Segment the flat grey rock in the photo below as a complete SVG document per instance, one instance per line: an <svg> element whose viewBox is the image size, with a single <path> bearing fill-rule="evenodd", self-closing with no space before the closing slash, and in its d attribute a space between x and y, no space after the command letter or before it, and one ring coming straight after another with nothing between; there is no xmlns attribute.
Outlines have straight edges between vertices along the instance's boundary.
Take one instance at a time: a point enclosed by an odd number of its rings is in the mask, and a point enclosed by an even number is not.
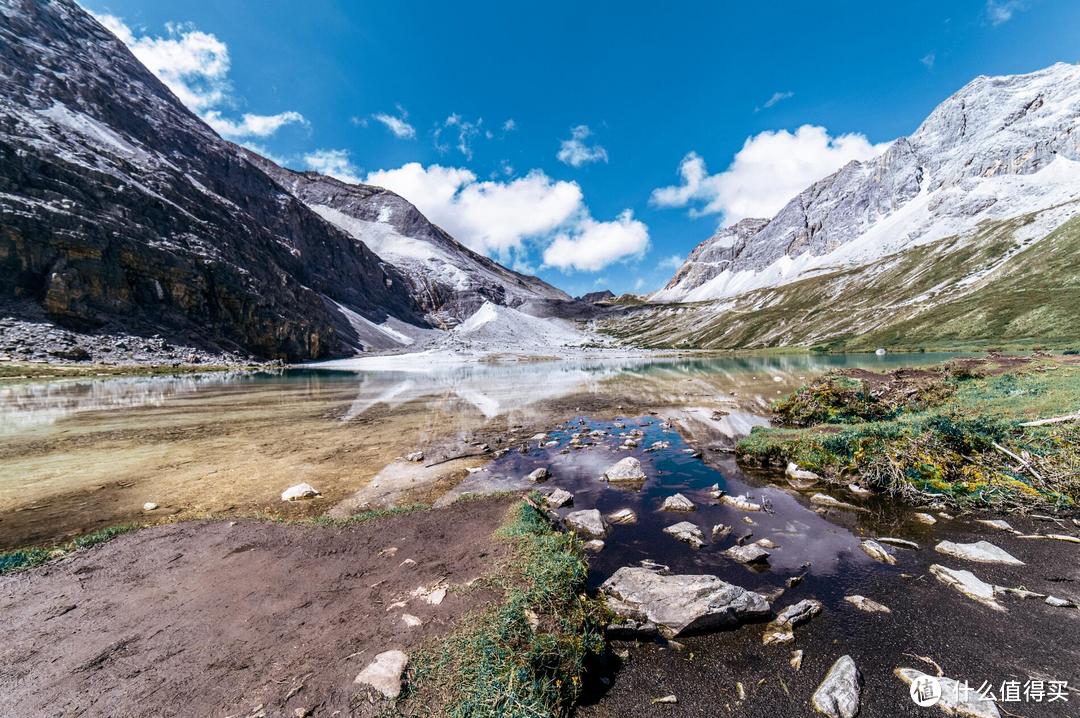
<svg viewBox="0 0 1080 718"><path fill-rule="evenodd" d="M637 522L637 515L631 508L622 508L608 515L607 518L608 522L612 524L633 524Z"/></svg>
<svg viewBox="0 0 1080 718"><path fill-rule="evenodd" d="M867 539L860 543L860 548L870 557L879 562L891 565L895 564L896 560L881 544L871 539Z"/></svg>
<svg viewBox="0 0 1080 718"><path fill-rule="evenodd" d="M553 508L559 508L572 503L574 498L571 493L563 489L557 488L546 496L544 500L547 505Z"/></svg>
<svg viewBox="0 0 1080 718"><path fill-rule="evenodd" d="M665 498L660 510L668 511L687 512L694 511L696 507L691 500L680 493Z"/></svg>
<svg viewBox="0 0 1080 718"><path fill-rule="evenodd" d="M891 613L891 609L882 604L860 595L852 595L846 596L844 600L863 611L873 613Z"/></svg>
<svg viewBox="0 0 1080 718"><path fill-rule="evenodd" d="M980 541L972 543L956 543L949 541L942 541L935 546L935 550L940 553L971 561L1013 565L1024 565L1024 563L1000 548L986 541Z"/></svg>
<svg viewBox="0 0 1080 718"><path fill-rule="evenodd" d="M693 547L698 548L704 544L704 537L700 528L691 522L683 521L663 529L663 532L681 541L691 544Z"/></svg>
<svg viewBox="0 0 1080 718"><path fill-rule="evenodd" d="M768 616L770 609L768 601L759 594L728 583L712 575L662 575L649 569L636 567L622 567L601 585L600 592L610 609L620 617L643 623L654 623L667 638L692 633L699 633L736 625L748 620Z"/></svg>
<svg viewBox="0 0 1080 718"><path fill-rule="evenodd" d="M622 482L642 482L647 478L638 459L634 457L625 457L610 467L604 472L603 477L607 481L615 483Z"/></svg>
<svg viewBox="0 0 1080 718"><path fill-rule="evenodd" d="M835 662L812 696L811 704L816 711L832 718L852 718L859 713L861 690L861 676L852 658L846 654Z"/></svg>
<svg viewBox="0 0 1080 718"><path fill-rule="evenodd" d="M951 569L934 563L930 568L930 572L940 581L958 591L962 594L995 610L1002 611L1006 610L996 599L996 590L994 586L979 579L969 571Z"/></svg>
<svg viewBox="0 0 1080 718"><path fill-rule="evenodd" d="M588 538L603 538L607 532L607 526L598 509L590 509L572 512L565 517L564 521L569 528L579 535Z"/></svg>
<svg viewBox="0 0 1080 718"><path fill-rule="evenodd" d="M937 708L947 715L957 715L969 718L1000 718L1000 713L993 699L985 698L969 685L968 690L964 690L959 682L951 678L931 676L915 669L907 668L896 668L893 673L909 686L918 681L928 681L932 684L936 683L940 690L940 698L936 704Z"/></svg>
<svg viewBox="0 0 1080 718"><path fill-rule="evenodd" d="M379 653L373 661L356 676L354 683L370 686L389 699L397 698L401 691L401 678L408 662L408 656L400 650L393 650Z"/></svg>
<svg viewBox="0 0 1080 718"><path fill-rule="evenodd" d="M740 546L734 546L722 551L724 555L743 564L761 563L766 561L770 554L768 551L754 544Z"/></svg>
<svg viewBox="0 0 1080 718"><path fill-rule="evenodd" d="M547 480L551 475L549 470L544 467L540 467L531 472L527 475L527 479L532 482L541 482Z"/></svg>
<svg viewBox="0 0 1080 718"><path fill-rule="evenodd" d="M773 621L769 623L763 636L763 643L767 645L790 642L794 639L794 627L808 621L822 611L822 603L812 599L805 599L787 607L777 615Z"/></svg>

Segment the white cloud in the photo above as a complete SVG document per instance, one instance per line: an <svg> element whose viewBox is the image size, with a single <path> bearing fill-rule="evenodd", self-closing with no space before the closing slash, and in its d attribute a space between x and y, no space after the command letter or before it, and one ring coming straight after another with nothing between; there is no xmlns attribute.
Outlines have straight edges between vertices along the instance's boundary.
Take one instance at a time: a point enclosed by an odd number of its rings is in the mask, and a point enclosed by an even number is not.
<svg viewBox="0 0 1080 718"><path fill-rule="evenodd" d="M1026 2L1023 0L987 0L986 7L986 15L992 25L996 26L1007 22L1012 19L1015 13L1026 9Z"/></svg>
<svg viewBox="0 0 1080 718"><path fill-rule="evenodd" d="M347 149L319 149L304 155L303 160L306 167L322 174L327 175L348 183L357 184L362 183L359 173L359 169L351 163Z"/></svg>
<svg viewBox="0 0 1080 718"><path fill-rule="evenodd" d="M824 127L803 125L794 133L784 130L763 132L748 138L727 169L719 174L708 174L704 160L695 152L688 153L679 165L681 184L655 189L650 198L651 204L658 207L681 207L692 205L691 215L722 214L724 223L730 224L747 217L770 218L793 197L812 183L830 174L852 160L867 161L885 150L889 143L871 144L864 135L855 133L831 137Z"/></svg>
<svg viewBox="0 0 1080 718"><path fill-rule="evenodd" d="M472 140L480 134L483 123L482 117L474 122L466 120L460 115L455 113L448 116L441 126L436 127L433 134L435 148L442 153L448 151L449 147L441 142L442 132L446 130L457 133L458 137L456 147L460 153L470 160L473 158Z"/></svg>
<svg viewBox="0 0 1080 718"><path fill-rule="evenodd" d="M397 108L401 116L395 116L384 113L373 114L373 118L387 127L394 136L400 139L414 139L416 134L415 128L407 122L408 113L399 105Z"/></svg>
<svg viewBox="0 0 1080 718"><path fill-rule="evenodd" d="M936 61L936 54L934 51L930 51L919 60L927 69L933 69Z"/></svg>
<svg viewBox="0 0 1080 718"><path fill-rule="evenodd" d="M504 132L510 132L517 129L516 121L512 118L508 118L503 124L502 128Z"/></svg>
<svg viewBox="0 0 1080 718"><path fill-rule="evenodd" d="M643 253L648 245L648 228L627 210L612 222L598 222L589 215L580 186L575 182L554 180L538 169L522 177L500 181L481 181L469 169L434 165L424 166L414 162L398 168L367 173L364 182L392 190L416 205L427 217L474 250L495 257L519 271L534 272L524 255L529 251L525 243L547 245L543 258L545 265L565 269L599 270L615 261Z"/></svg>
<svg viewBox="0 0 1080 718"><path fill-rule="evenodd" d="M592 133L588 125L579 125L571 128L571 138L561 141L559 150L556 156L558 160L576 168L588 163L600 161L607 162L608 156L605 148L599 145L589 145L585 142Z"/></svg>
<svg viewBox="0 0 1080 718"><path fill-rule="evenodd" d="M778 91L773 93L769 99L760 107L755 107L755 113L763 109L767 109L771 108L781 101L788 99L794 96L795 93L791 91Z"/></svg>
<svg viewBox="0 0 1080 718"><path fill-rule="evenodd" d="M234 104L229 80L230 58L227 45L214 35L199 30L190 24L166 23L166 36L137 35L122 19L112 15L102 14L94 17L126 45L140 62L164 83L184 105L204 119L214 130L231 139L269 136L286 124L305 123L303 116L294 110L271 115L244 114L239 120L224 117L220 109Z"/></svg>
<svg viewBox="0 0 1080 718"><path fill-rule="evenodd" d="M226 138L267 137L277 132L282 126L293 123L307 124L305 118L298 112L288 111L273 115L259 115L244 113L239 121L226 118L217 110L208 110L202 117L219 135Z"/></svg>
<svg viewBox="0 0 1080 718"><path fill-rule="evenodd" d="M624 210L614 221L600 222L586 216L569 230L558 234L543 253L544 265L565 270L576 269L586 271L597 271L617 261L642 256L649 246L649 234L645 224L633 218L632 210Z"/></svg>
<svg viewBox="0 0 1080 718"><path fill-rule="evenodd" d="M681 255L674 254L660 260L658 266L661 268L676 270L682 266L684 262L684 260Z"/></svg>

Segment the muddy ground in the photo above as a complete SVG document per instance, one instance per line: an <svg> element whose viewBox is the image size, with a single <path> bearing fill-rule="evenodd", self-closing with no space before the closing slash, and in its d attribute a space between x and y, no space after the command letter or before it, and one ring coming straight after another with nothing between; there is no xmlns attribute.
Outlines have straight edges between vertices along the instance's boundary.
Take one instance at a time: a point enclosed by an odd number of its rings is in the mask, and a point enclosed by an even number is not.
<svg viewBox="0 0 1080 718"><path fill-rule="evenodd" d="M0 578L0 715L24 718L43 716L253 716L294 716L299 709L318 716L367 715L374 710L364 689L352 681L377 653L391 649L414 650L426 639L446 633L463 614L496 598L493 590L466 585L491 571L504 554L504 546L490 537L507 513L509 498L467 501L447 509L400 514L340 528L252 521L190 522L144 529L32 570ZM438 606L412 592L441 585L450 589ZM419 627L408 627L401 618L405 612L424 621Z"/></svg>

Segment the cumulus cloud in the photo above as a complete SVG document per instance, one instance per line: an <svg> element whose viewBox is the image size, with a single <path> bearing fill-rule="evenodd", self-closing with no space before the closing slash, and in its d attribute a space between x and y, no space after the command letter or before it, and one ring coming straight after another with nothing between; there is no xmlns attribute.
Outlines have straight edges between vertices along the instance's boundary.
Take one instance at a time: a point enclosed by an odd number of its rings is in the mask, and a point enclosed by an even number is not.
<svg viewBox="0 0 1080 718"><path fill-rule="evenodd" d="M400 116L396 116L383 113L374 114L373 118L387 127L394 136L400 139L414 139L416 134L415 129L407 120L408 114L400 105L397 108Z"/></svg>
<svg viewBox="0 0 1080 718"><path fill-rule="evenodd" d="M243 114L240 120L226 118L217 110L208 110L202 117L220 136L227 138L240 138L267 137L274 134L284 125L293 123L302 124L307 124L305 118L300 113L293 111L288 111L273 115L258 115L247 113Z"/></svg>
<svg viewBox="0 0 1080 718"><path fill-rule="evenodd" d="M987 0L986 7L986 15L991 24L995 26L1005 23L1011 20L1016 12L1026 9L1026 2L1023 0Z"/></svg>
<svg viewBox="0 0 1080 718"><path fill-rule="evenodd" d="M586 141L593 133L587 125L579 125L571 128L571 138L561 141L559 150L556 156L558 160L576 168L588 163L601 161L608 162L608 156L605 148L599 145L589 145Z"/></svg>
<svg viewBox="0 0 1080 718"><path fill-rule="evenodd" d="M184 105L197 114L222 136L232 139L269 136L286 124L305 123L303 116L294 110L271 115L243 114L240 119L230 119L223 116L221 108L235 103L228 78L230 59L227 45L214 35L199 30L190 24L167 23L165 36L137 35L120 17L101 13L96 19L126 45L140 62L164 83Z"/></svg>
<svg viewBox="0 0 1080 718"><path fill-rule="evenodd" d="M788 99L794 96L795 93L791 91L778 91L773 93L769 99L760 107L755 107L755 113L763 109L767 109L771 108L781 101Z"/></svg>
<svg viewBox="0 0 1080 718"><path fill-rule="evenodd" d="M362 182L358 168L352 164L347 150L339 149L320 149L303 155L303 161L306 168L335 178L347 183L358 184Z"/></svg>
<svg viewBox="0 0 1080 718"><path fill-rule="evenodd" d="M730 224L747 217L771 217L789 200L812 183L830 174L852 160L867 161L885 150L889 143L873 144L863 135L855 133L831 137L824 127L803 125L794 133L784 130L763 132L748 138L725 172L709 175L703 158L693 151L687 154L679 165L680 184L656 189L651 193L650 204L662 208L691 206L691 215L722 214L724 223Z"/></svg>
<svg viewBox="0 0 1080 718"><path fill-rule="evenodd" d="M504 181L482 181L469 169L436 165L425 166L414 162L395 169L367 173L364 181L396 192L415 204L426 216L475 251L494 256L520 270L533 271L523 256L527 251L526 242L544 245L543 259L546 266L596 271L615 261L644 252L648 245L648 229L627 210L612 222L598 222L589 215L580 186L575 182L554 180L541 171L533 170L524 176Z"/></svg>
<svg viewBox="0 0 1080 718"><path fill-rule="evenodd" d="M586 271L597 271L617 261L642 256L649 247L649 234L645 224L633 218L633 211L626 209L613 221L601 222L586 216L568 231L559 233L543 252L544 265L565 270L575 269Z"/></svg>

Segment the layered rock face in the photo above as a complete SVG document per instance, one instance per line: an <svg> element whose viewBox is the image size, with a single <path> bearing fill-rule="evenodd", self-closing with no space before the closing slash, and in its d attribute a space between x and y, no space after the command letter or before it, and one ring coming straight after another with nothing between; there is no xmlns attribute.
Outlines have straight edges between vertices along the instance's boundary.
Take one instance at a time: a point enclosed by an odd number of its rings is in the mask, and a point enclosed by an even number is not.
<svg viewBox="0 0 1080 718"><path fill-rule="evenodd" d="M1056 206L1080 196L1080 65L1059 64L1025 75L977 78L937 107L911 136L894 141L883 154L868 162L853 162L805 189L769 220L745 220L721 231L697 247L667 286L652 296L655 301L695 301L731 297L751 290L786 284L836 267L859 266L909 247L976 230L981 221L1005 219ZM1057 225L1069 217L1056 217Z"/></svg>
<svg viewBox="0 0 1080 718"><path fill-rule="evenodd" d="M364 244L401 273L415 300L435 324L448 328L470 316L487 302L514 307L537 300L569 301L570 296L535 277L519 274L467 248L429 220L411 203L389 190L362 184L349 184L312 172L297 172L282 168L266 159L248 151L248 158L325 220Z"/></svg>
<svg viewBox="0 0 1080 718"><path fill-rule="evenodd" d="M342 306L378 323L390 315L422 325L422 312L409 294L410 282L359 242L328 223L268 176L242 150L218 137L132 56L124 45L70 0L0 0L0 302L15 312L29 306L55 322L84 331L117 331L148 336L156 333L194 346L295 361L351 352L360 344L342 315Z"/></svg>

